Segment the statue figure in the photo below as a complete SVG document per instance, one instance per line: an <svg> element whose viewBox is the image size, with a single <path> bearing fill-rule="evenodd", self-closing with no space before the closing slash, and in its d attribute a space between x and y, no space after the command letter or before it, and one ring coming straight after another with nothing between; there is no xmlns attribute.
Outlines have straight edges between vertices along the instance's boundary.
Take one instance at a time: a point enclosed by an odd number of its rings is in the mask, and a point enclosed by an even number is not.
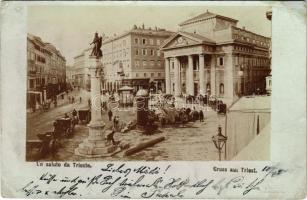
<svg viewBox="0 0 307 200"><path fill-rule="evenodd" d="M94 36L94 38L92 42L91 44L90 42L90 45L94 44L94 46L91 53L91 56L96 56L96 58L98 58L102 57L102 52L100 48L101 48L102 44L102 39L101 35L99 38L97 31Z"/></svg>

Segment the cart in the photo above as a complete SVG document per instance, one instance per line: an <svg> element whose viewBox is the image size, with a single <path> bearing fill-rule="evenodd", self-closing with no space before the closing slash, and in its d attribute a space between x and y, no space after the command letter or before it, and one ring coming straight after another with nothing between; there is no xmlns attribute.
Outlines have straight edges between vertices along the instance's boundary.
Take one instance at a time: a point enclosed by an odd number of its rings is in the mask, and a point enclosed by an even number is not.
<svg viewBox="0 0 307 200"><path fill-rule="evenodd" d="M32 156L33 156L33 151L35 151L34 158L34 160L38 160L45 157L50 153L52 153L53 156L55 154L59 146L58 139L55 137L54 132L47 132L43 134L37 134L37 137L40 139L31 140L27 140L26 147L27 151L27 155Z"/></svg>
<svg viewBox="0 0 307 200"><path fill-rule="evenodd" d="M79 123L85 122L86 124L90 122L91 118L91 113L90 109L80 109L82 110L78 110L78 113Z"/></svg>
<svg viewBox="0 0 307 200"><path fill-rule="evenodd" d="M50 102L47 102L42 105L43 111L48 111L50 108Z"/></svg>
<svg viewBox="0 0 307 200"><path fill-rule="evenodd" d="M53 155L55 154L59 146L58 138L56 138L54 132L47 132L44 134L37 134L37 137L42 141L40 150L39 152L41 157L45 157L48 153L51 153Z"/></svg>
<svg viewBox="0 0 307 200"><path fill-rule="evenodd" d="M54 123L54 133L56 138L61 138L62 136L67 137L71 136L73 134L74 128L74 124L72 119L70 118L58 118L60 119L56 119L56 121Z"/></svg>

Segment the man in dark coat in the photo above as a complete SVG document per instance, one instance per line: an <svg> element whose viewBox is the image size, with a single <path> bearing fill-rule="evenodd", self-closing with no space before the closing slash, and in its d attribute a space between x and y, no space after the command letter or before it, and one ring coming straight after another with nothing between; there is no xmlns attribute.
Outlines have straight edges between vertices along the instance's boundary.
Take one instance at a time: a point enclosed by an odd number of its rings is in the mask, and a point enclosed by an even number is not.
<svg viewBox="0 0 307 200"><path fill-rule="evenodd" d="M113 120L112 119L112 116L113 114L111 110L111 108L108 112L109 121Z"/></svg>
<svg viewBox="0 0 307 200"><path fill-rule="evenodd" d="M200 122L203 122L204 120L204 115L202 110L200 110L199 113L199 118Z"/></svg>

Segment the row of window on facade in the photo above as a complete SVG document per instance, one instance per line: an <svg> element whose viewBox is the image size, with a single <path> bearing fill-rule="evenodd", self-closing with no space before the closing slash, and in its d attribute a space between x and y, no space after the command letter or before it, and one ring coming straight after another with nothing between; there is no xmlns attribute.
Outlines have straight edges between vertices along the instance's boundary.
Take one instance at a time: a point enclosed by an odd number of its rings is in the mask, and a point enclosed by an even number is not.
<svg viewBox="0 0 307 200"><path fill-rule="evenodd" d="M270 39L266 38L262 36L257 35L252 33L249 33L244 30L236 29L233 30L233 35L235 39L239 39L248 41L248 42L252 41L250 42L258 44L256 43L258 43L262 45L262 44L267 45L270 43Z"/></svg>
<svg viewBox="0 0 307 200"><path fill-rule="evenodd" d="M63 83L65 80L65 78L61 77L60 78L52 77L44 77L46 78L41 77L37 77L33 79L29 79L29 88L32 89L36 87L41 85L43 86L49 83L55 84L56 83Z"/></svg>
<svg viewBox="0 0 307 200"><path fill-rule="evenodd" d="M235 56L234 59L234 64L236 65L247 64L255 66L264 66L269 64L269 59L265 58L255 58L241 57ZM220 66L224 66L225 62L225 58L223 57L218 57L217 60L217 65ZM199 63L197 59L193 59L193 70L198 71L199 69ZM206 61L205 59L205 66L209 66L210 64L207 59ZM172 69L174 69L174 62L172 62Z"/></svg>
<svg viewBox="0 0 307 200"><path fill-rule="evenodd" d="M163 40L159 39L155 39L151 38L150 39L144 38L134 38L134 44L139 44L146 45L150 44L148 45L158 45L158 46L162 44Z"/></svg>
<svg viewBox="0 0 307 200"><path fill-rule="evenodd" d="M199 63L198 59L193 59L193 69L194 71L198 71L199 69ZM218 57L217 60L219 66L223 66L224 64L224 57ZM210 66L210 60L205 60L205 66ZM173 62L171 62L172 70L174 70L174 67L175 63ZM184 64L187 65L187 63Z"/></svg>
<svg viewBox="0 0 307 200"><path fill-rule="evenodd" d="M265 58L253 58L237 56L234 59L235 66L236 65L247 64L253 66L261 66L268 65L269 63L269 59Z"/></svg>
<svg viewBox="0 0 307 200"><path fill-rule="evenodd" d="M102 47L104 49L101 49L105 52L109 51L108 50L108 48L111 52L111 50L113 51L115 49L119 49L117 48L121 49L122 47L126 47L126 43L127 43L125 39L123 40L119 40L115 41L112 43L113 42L103 44Z"/></svg>
<svg viewBox="0 0 307 200"><path fill-rule="evenodd" d="M243 41L252 42L252 43L257 44L259 45L268 47L269 45L268 43L253 39L252 41L250 38L242 36L236 35L234 35L234 36L235 39L239 39Z"/></svg>
<svg viewBox="0 0 307 200"><path fill-rule="evenodd" d="M224 94L224 84L222 83L220 83L219 88L219 94L222 95ZM209 94L210 94L211 90L211 88L210 83L207 83L206 86L206 93ZM175 92L175 82L174 84L173 82L172 87L173 92ZM185 87L186 89L186 85L184 82L182 85L183 90ZM194 87L197 88L198 88L198 83L194 83Z"/></svg>
<svg viewBox="0 0 307 200"><path fill-rule="evenodd" d="M105 59L109 59L113 57L118 58L124 57L128 57L129 55L129 48L120 50L114 51L112 51L108 52L103 50L103 55Z"/></svg>
<svg viewBox="0 0 307 200"><path fill-rule="evenodd" d="M110 64L115 65L115 63L119 62L120 64L119 63L120 66L118 67L123 67L124 65L127 66L128 69L129 67L130 60L114 60L112 61L107 61L103 62L103 66L104 65Z"/></svg>
<svg viewBox="0 0 307 200"><path fill-rule="evenodd" d="M53 66L62 67L60 68L65 68L65 66L63 62L58 62L57 64L56 60L52 59L51 61L50 59L50 63L47 62L46 58L36 54L30 51L28 51L28 60L35 61L46 64L50 64Z"/></svg>
<svg viewBox="0 0 307 200"><path fill-rule="evenodd" d="M42 63L46 63L46 62L45 58L32 52L28 51L28 59L33 61L37 61Z"/></svg>
<svg viewBox="0 0 307 200"><path fill-rule="evenodd" d="M152 77L150 78L154 77L161 77L161 73L147 73L145 72L146 73L141 74L143 73L135 73L135 77L139 78L140 77L147 78ZM154 75L156 74L156 76Z"/></svg>
<svg viewBox="0 0 307 200"><path fill-rule="evenodd" d="M135 55L140 55L147 56L145 55L156 56L154 55L159 56L163 56L161 52L159 50L151 49L141 49L141 52L139 49L135 49ZM149 51L149 55L148 53Z"/></svg>
<svg viewBox="0 0 307 200"><path fill-rule="evenodd" d="M234 46L234 50L237 50L251 53L265 55L268 53L264 51L255 50L250 48L239 46Z"/></svg>
<svg viewBox="0 0 307 200"><path fill-rule="evenodd" d="M149 45L147 44L152 45L158 45L158 46L162 44L163 40L162 39L144 38L134 38L134 44ZM127 46L126 45L126 40L121 40L117 42L114 42L113 48L115 49L123 47Z"/></svg>
<svg viewBox="0 0 307 200"><path fill-rule="evenodd" d="M149 61L145 60L141 61L139 60L135 60L135 67L140 67L142 62L142 66L155 66L156 63L157 65L157 66L161 67L161 62L160 60L156 61L153 60Z"/></svg>

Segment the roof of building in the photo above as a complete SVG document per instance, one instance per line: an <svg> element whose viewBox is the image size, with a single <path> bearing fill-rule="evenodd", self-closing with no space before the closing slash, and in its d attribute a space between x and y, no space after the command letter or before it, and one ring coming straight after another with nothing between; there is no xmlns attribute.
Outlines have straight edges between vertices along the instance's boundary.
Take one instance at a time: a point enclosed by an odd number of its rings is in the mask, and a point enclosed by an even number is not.
<svg viewBox="0 0 307 200"><path fill-rule="evenodd" d="M29 38L32 42L36 43L34 42L39 42L41 46L42 45L45 49L46 47L54 53L56 54L64 60L65 60L65 58L61 53L53 44L46 42L45 42L39 37L29 33L27 34L28 40Z"/></svg>
<svg viewBox="0 0 307 200"><path fill-rule="evenodd" d="M196 22L201 21L212 18L220 18L228 21L237 22L238 20L223 16L213 13L212 13L207 10L206 12L189 19L179 24L179 26L181 26Z"/></svg>
<svg viewBox="0 0 307 200"><path fill-rule="evenodd" d="M195 38L202 41L202 42L215 43L215 41L203 36L196 33L192 33L181 31L178 33L181 34L192 37L193 38Z"/></svg>
<svg viewBox="0 0 307 200"><path fill-rule="evenodd" d="M255 111L259 110L270 111L271 109L271 96L244 96L246 97L242 97L232 105L229 107L229 111Z"/></svg>
<svg viewBox="0 0 307 200"><path fill-rule="evenodd" d="M174 32L159 28L152 29L152 28L139 27L139 28L135 26L131 30L127 31L124 32L118 35L116 35L103 41L102 43L105 44L123 37L130 34L136 34L151 35L165 37L169 37L170 35L174 33Z"/></svg>
<svg viewBox="0 0 307 200"><path fill-rule="evenodd" d="M162 49L166 47L167 45L168 44L175 38L179 35L181 35L185 37L190 38L190 39L198 41L198 43L216 44L214 43L217 43L213 40L203 36L195 33L191 33L183 31L180 31L174 34L166 40L165 41L161 46Z"/></svg>

